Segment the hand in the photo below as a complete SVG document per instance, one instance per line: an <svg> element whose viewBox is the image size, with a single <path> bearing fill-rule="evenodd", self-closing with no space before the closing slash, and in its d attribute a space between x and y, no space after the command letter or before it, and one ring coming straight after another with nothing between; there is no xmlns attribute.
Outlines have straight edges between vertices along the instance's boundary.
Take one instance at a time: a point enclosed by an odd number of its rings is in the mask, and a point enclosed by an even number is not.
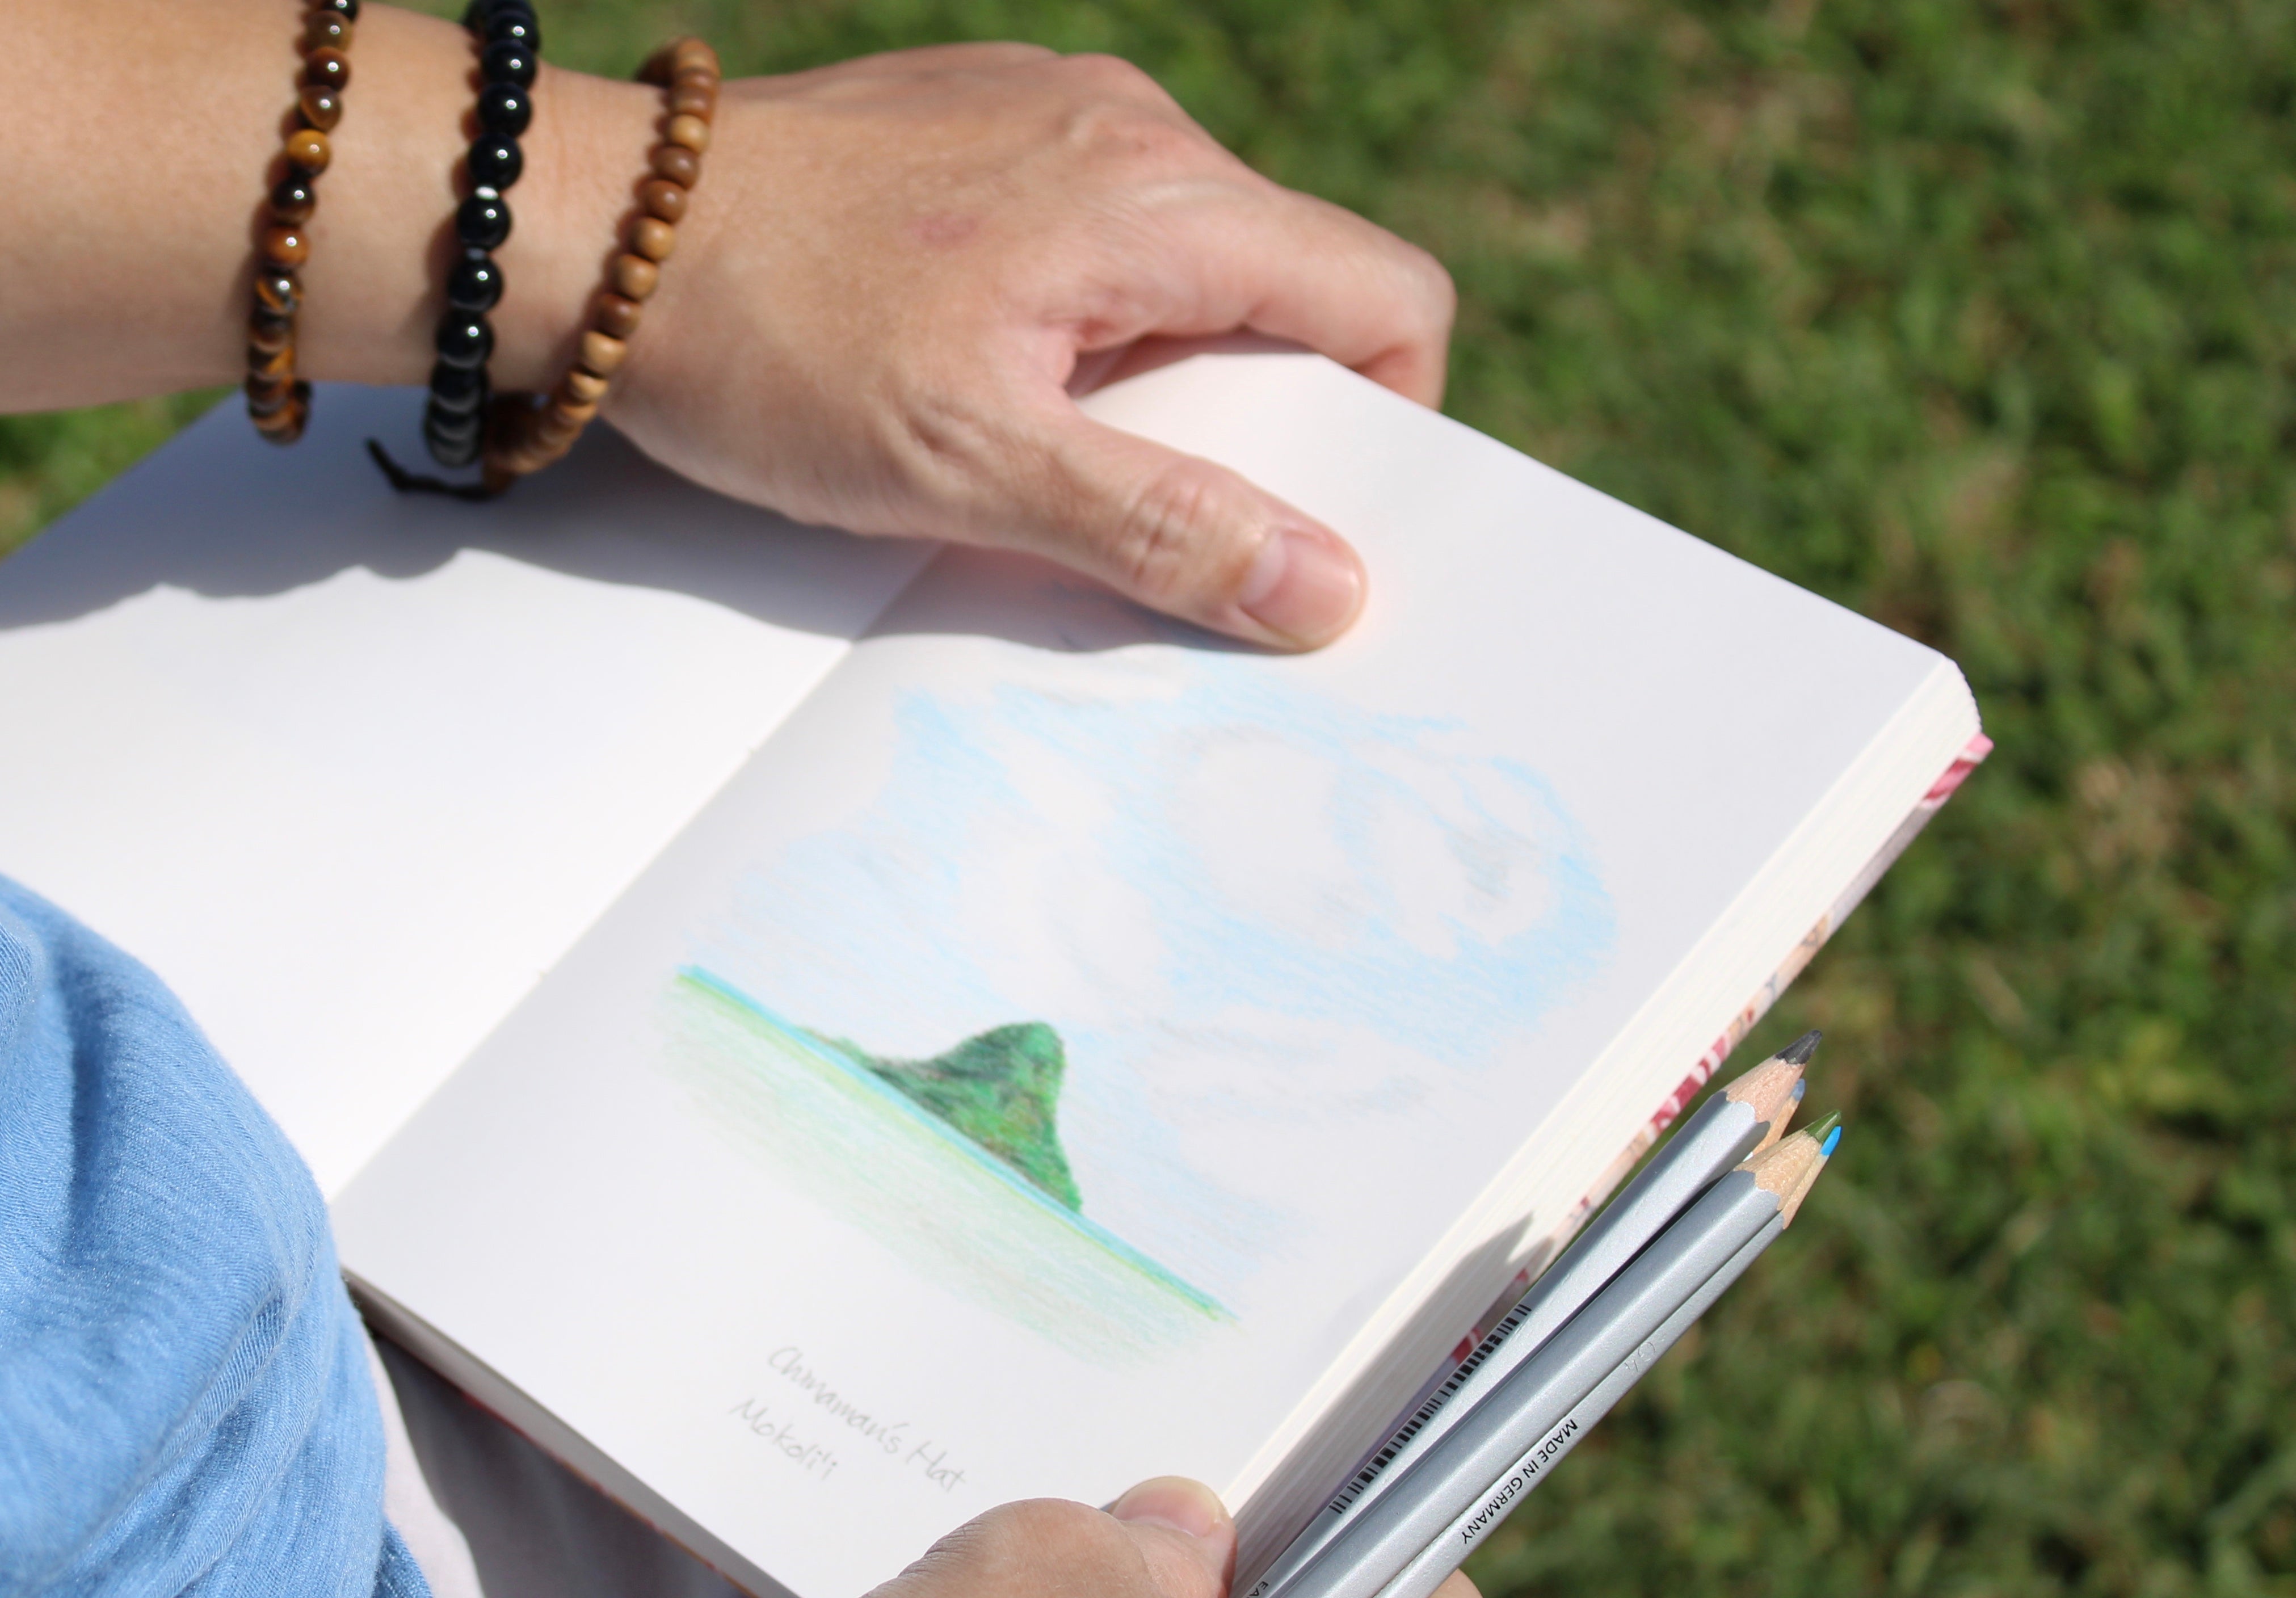
<svg viewBox="0 0 2296 1598"><path fill-rule="evenodd" d="M1033 46L988 44L911 51L726 88L694 207L607 412L647 452L707 485L813 522L1035 550L1099 578L1144 603L1214 629L1279 646L1316 646L1343 631L1361 606L1365 579L1357 556L1335 533L1231 471L1098 425L1081 415L1066 388L1081 356L1151 338L1250 330L1308 345L1425 405L1439 401L1454 299L1449 279L1431 257L1347 211L1269 183L1221 149L1143 73L1110 57L1059 57Z"/></svg>
<svg viewBox="0 0 2296 1598"><path fill-rule="evenodd" d="M1041 1500L1008 1504L988 1512L945 1537L898 1577L876 1589L869 1598L1068 1598L1082 1593L1095 1598L1225 1598L1233 1573L1236 1544L1234 1525L1217 1496L1200 1483L1168 1476L1132 1487L1104 1512L1068 1501ZM1478 1598L1476 1590L1463 1574L1451 1577L1435 1598Z"/></svg>

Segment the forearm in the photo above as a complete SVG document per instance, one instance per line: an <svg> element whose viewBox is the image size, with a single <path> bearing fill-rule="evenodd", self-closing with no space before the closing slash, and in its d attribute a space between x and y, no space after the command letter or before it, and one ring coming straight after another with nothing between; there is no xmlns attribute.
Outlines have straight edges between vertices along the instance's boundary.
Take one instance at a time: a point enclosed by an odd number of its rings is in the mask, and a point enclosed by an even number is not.
<svg viewBox="0 0 2296 1598"><path fill-rule="evenodd" d="M0 239L0 412L55 408L237 381L242 372L257 231L300 76L303 0L0 0L0 137L12 152L7 201L14 215ZM422 381L455 244L450 225L472 119L476 61L466 34L452 23L370 3L357 21L350 78L312 220L298 331L298 369L306 378L386 383ZM656 91L545 68L536 89L523 175L509 197L516 225L496 258L509 291L495 313L496 386L541 388L565 357L654 136Z"/></svg>

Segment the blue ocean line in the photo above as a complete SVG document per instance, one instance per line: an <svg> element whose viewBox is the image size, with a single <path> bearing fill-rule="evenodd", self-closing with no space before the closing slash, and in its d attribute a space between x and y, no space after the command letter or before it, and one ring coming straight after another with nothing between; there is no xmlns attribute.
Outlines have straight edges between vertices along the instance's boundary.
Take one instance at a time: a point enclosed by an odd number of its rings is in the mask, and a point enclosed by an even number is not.
<svg viewBox="0 0 2296 1598"><path fill-rule="evenodd" d="M1234 1312L1089 1218L1058 1203L1027 1179L873 1074L858 1068L742 990L702 967L688 964L679 967L679 975L764 1021L796 1046L854 1081L947 1143L1006 1187L1117 1256L1120 1260L1182 1296L1207 1314L1234 1321Z"/></svg>

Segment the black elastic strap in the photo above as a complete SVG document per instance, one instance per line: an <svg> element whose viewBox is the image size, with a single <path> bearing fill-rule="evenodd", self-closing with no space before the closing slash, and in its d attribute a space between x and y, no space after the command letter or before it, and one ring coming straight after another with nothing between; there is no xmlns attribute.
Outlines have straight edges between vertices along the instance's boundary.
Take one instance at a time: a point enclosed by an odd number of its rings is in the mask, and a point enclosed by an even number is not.
<svg viewBox="0 0 2296 1598"><path fill-rule="evenodd" d="M483 502L496 497L500 491L489 488L483 483L453 484L436 478L411 473L398 464L376 439L369 438L365 441L368 452L394 489L400 493L421 493L439 495L472 502Z"/></svg>

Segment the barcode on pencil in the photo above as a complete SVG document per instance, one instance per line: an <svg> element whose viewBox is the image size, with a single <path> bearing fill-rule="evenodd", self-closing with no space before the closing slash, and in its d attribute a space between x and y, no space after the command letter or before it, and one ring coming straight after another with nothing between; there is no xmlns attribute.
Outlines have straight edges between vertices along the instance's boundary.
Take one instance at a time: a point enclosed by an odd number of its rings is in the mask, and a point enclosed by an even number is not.
<svg viewBox="0 0 2296 1598"><path fill-rule="evenodd" d="M1382 1446L1342 1487L1327 1506L1330 1512L1342 1515L1488 1357L1528 1316L1527 1300L1519 1304L1497 1323L1469 1355Z"/></svg>

